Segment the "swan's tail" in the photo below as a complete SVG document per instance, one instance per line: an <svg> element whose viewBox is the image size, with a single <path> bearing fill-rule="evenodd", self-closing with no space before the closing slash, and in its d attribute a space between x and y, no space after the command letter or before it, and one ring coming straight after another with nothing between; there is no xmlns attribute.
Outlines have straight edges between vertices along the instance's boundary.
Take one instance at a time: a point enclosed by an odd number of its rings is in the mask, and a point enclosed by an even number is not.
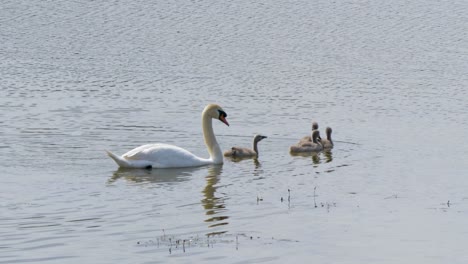
<svg viewBox="0 0 468 264"><path fill-rule="evenodd" d="M124 167L129 167L129 166L128 162L124 159L116 155L109 151L106 151L109 157L110 157L121 167L126 168Z"/></svg>

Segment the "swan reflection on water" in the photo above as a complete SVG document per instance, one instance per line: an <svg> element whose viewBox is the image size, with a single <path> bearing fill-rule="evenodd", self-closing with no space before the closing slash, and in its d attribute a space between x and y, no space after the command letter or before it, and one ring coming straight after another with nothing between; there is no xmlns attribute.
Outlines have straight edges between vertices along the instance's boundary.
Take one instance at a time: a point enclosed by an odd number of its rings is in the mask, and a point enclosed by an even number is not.
<svg viewBox="0 0 468 264"><path fill-rule="evenodd" d="M217 195L218 184L220 180L220 176L222 172L222 165L209 165L211 166L166 169L123 169L121 168L114 172L108 183L113 183L120 179L124 179L134 183L154 183L173 184L194 179L193 174L204 174L206 183L204 188L201 191L203 197L200 202L205 212L206 218L204 222L208 223L208 228L212 228L216 230L208 233L207 236L219 235L227 232L227 230L219 228L228 224L229 217L224 213L227 211L225 205L226 196Z"/></svg>
<svg viewBox="0 0 468 264"><path fill-rule="evenodd" d="M205 177L206 181L206 185L202 192L204 197L201 201L203 207L204 207L206 216L209 217L204 221L209 224L208 228L214 228L222 226L229 224L228 223L229 216L223 214L227 211L225 205L225 201L228 197L223 197L216 195L217 188L218 188L217 184L219 183L222 170L222 165L213 165L208 168L208 175ZM225 230L217 230L207 234L207 236L219 235L228 232Z"/></svg>
<svg viewBox="0 0 468 264"><path fill-rule="evenodd" d="M113 183L120 179L124 179L131 182L138 183L146 182L157 183L174 183L181 182L189 180L191 175L198 171L202 170L205 167L190 167L186 168L159 169L130 169L120 168L114 172L112 176L108 181L108 183Z"/></svg>

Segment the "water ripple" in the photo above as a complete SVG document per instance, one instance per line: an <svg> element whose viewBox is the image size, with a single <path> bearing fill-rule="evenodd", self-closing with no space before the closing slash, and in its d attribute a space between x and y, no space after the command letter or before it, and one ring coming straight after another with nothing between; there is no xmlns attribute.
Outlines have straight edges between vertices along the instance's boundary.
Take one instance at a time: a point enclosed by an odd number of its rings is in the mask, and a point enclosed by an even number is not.
<svg viewBox="0 0 468 264"><path fill-rule="evenodd" d="M2 237L0 263L80 261L87 262L165 263L168 259L184 262L218 261L244 263L281 261L284 256L293 256L295 262L376 262L381 261L427 263L456 262L464 257L465 197L466 148L463 144L468 124L467 105L467 4L463 1L409 1L374 2L286 1L271 3L234 2L94 1L19 1L5 0L0 11L0 56L0 166L0 233ZM103 150L122 153L141 144L164 142L181 146L200 156L208 157L202 134L200 115L204 105L214 102L221 104L227 112L231 127L226 127L215 120L213 125L221 148L225 150L233 146L250 146L253 134L262 133L269 137L259 147L262 152L257 160L226 160L223 166L176 170L118 170ZM287 148L308 133L312 121L318 121L321 129L331 125L336 146L332 151L292 157ZM184 252L167 239L161 247L149 242L162 237L197 240L198 244ZM440 245L434 248L430 241L437 236ZM430 258L425 253L428 247L433 248ZM384 197L408 197L403 200ZM426 210L435 206L441 210Z"/></svg>

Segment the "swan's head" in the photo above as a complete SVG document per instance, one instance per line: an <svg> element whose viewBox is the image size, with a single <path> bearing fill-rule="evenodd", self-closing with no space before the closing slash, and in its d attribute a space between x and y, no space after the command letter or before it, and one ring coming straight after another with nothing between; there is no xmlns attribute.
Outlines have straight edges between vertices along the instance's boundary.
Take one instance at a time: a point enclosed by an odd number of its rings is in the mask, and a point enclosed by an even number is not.
<svg viewBox="0 0 468 264"><path fill-rule="evenodd" d="M254 136L254 142L258 142L268 137L266 136L265 136L257 134L257 135Z"/></svg>
<svg viewBox="0 0 468 264"><path fill-rule="evenodd" d="M229 126L229 124L226 119L227 115L225 111L218 105L214 104L210 104L206 106L203 112L203 115L207 115L210 117L214 119L218 119L219 120L228 126Z"/></svg>
<svg viewBox="0 0 468 264"><path fill-rule="evenodd" d="M313 122L312 125L312 130L318 130L318 123L317 122Z"/></svg>

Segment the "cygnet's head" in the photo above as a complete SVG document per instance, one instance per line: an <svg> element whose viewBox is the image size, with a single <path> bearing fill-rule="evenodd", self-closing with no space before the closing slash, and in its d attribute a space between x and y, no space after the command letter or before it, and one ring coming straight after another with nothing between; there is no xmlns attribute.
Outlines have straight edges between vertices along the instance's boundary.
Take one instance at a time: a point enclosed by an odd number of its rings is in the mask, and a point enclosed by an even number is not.
<svg viewBox="0 0 468 264"><path fill-rule="evenodd" d="M330 137L332 133L332 128L328 127L326 129L326 133L327 137Z"/></svg>
<svg viewBox="0 0 468 264"><path fill-rule="evenodd" d="M266 138L267 138L267 136L263 136L263 135L258 134L254 136L254 142L258 142Z"/></svg>
<svg viewBox="0 0 468 264"><path fill-rule="evenodd" d="M318 130L318 123L317 122L313 122L312 125L312 130Z"/></svg>

